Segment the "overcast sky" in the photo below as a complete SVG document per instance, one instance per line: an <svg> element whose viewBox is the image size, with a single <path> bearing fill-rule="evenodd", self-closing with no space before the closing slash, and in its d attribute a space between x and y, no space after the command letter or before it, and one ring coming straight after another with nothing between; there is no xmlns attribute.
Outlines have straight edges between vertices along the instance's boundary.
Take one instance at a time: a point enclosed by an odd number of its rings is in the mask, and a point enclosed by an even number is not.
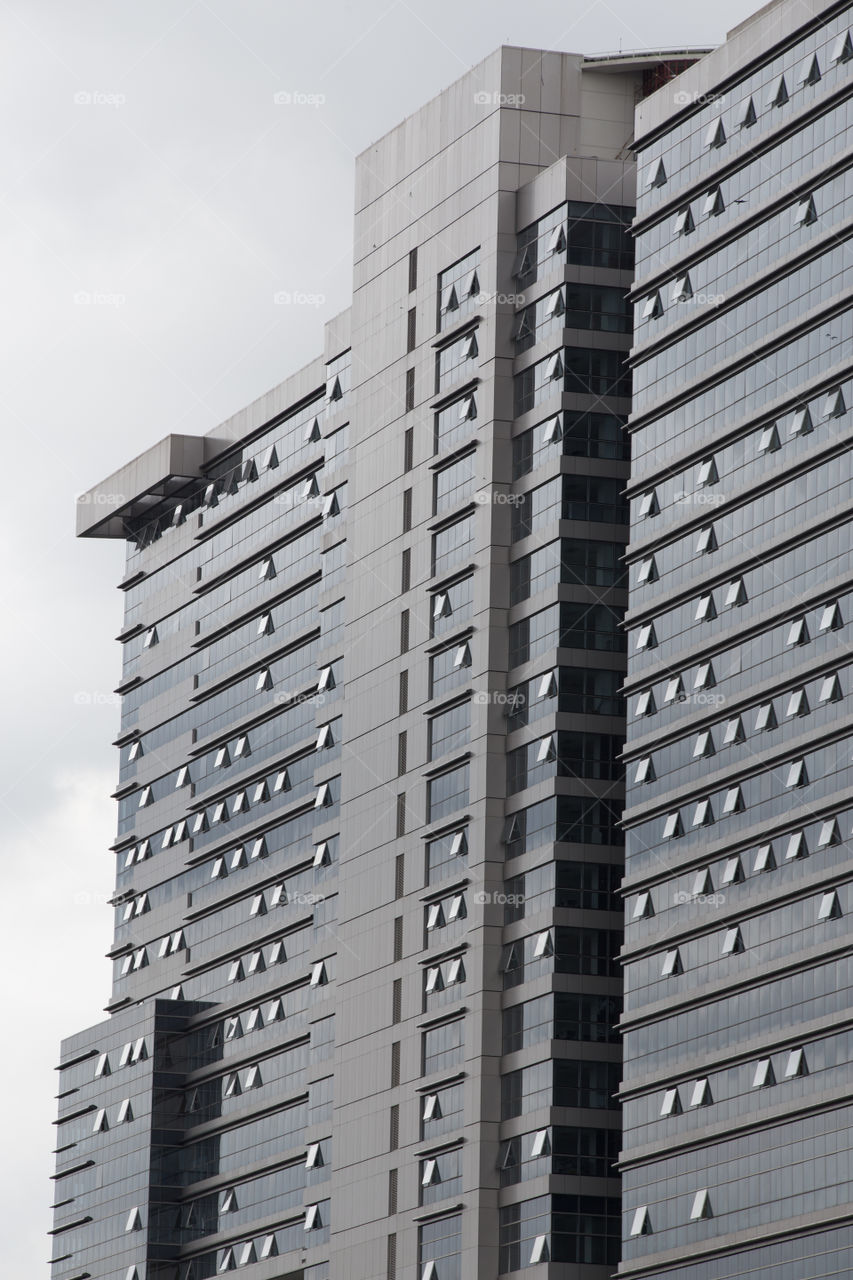
<svg viewBox="0 0 853 1280"><path fill-rule="evenodd" d="M0 97L3 101L0 227L5 249L2 275L3 373L0 388L6 478L2 503L3 539L5 722L0 775L4 842L0 891L0 935L4 944L4 1150L0 1187L3 1273L21 1280L45 1277L59 1039L100 1020L109 991L109 946L115 817L117 703L111 692L119 676L121 543L73 540L74 497L171 431L205 432L322 350L322 323L349 304L354 156L502 43L590 53L716 43L755 8L758 0L718 0L712 7L673 0L312 0L8 0L0 6ZM280 291L320 295L317 306L276 306ZM281 93L299 97L301 104L275 105Z"/></svg>

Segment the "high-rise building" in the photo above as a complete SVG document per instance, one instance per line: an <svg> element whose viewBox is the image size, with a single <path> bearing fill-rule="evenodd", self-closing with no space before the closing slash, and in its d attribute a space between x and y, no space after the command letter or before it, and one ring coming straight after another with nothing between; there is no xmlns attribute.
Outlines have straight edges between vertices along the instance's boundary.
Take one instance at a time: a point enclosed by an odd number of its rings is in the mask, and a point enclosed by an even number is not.
<svg viewBox="0 0 853 1280"><path fill-rule="evenodd" d="M853 195L853 6L809 0L779 0L731 32L725 44L639 106L636 303L633 378L627 779L623 1194L626 1240L620 1276L694 1280L740 1277L814 1280L853 1272L851 1075L853 1071L851 791L853 584L853 299L851 199Z"/></svg>
<svg viewBox="0 0 853 1280"><path fill-rule="evenodd" d="M114 938L109 1019L62 1045L53 1280L198 1280L237 1269L262 1279L474 1280L553 1261L590 1280L608 1278L619 1258L618 1108L622 848L623 632L629 373L634 168L630 151L635 101L691 62L690 53L604 59L504 47L358 159L353 308L327 325L324 355L203 438L171 435L95 488L79 505L79 534L126 540Z"/></svg>

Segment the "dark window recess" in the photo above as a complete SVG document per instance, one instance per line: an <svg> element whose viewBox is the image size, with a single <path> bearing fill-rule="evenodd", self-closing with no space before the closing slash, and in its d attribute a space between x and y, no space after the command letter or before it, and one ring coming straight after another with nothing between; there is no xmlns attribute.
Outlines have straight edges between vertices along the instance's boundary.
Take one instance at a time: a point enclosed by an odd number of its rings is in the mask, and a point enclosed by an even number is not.
<svg viewBox="0 0 853 1280"><path fill-rule="evenodd" d="M510 567L510 600L513 605L560 583L598 587L626 588L627 572L623 562L624 544L599 541L584 541L566 538L557 543L549 544L513 562Z"/></svg>
<svg viewBox="0 0 853 1280"><path fill-rule="evenodd" d="M407 548L402 552L401 563L401 594L410 590L411 582L411 549Z"/></svg>
<svg viewBox="0 0 853 1280"><path fill-rule="evenodd" d="M405 400L405 410L408 412L414 409L415 401L415 371L413 368L406 371Z"/></svg>
<svg viewBox="0 0 853 1280"><path fill-rule="evenodd" d="M621 1080L621 1065L617 1062L600 1062L584 1060L558 1059L554 1061L554 1106L618 1111L620 1107L617 1095Z"/></svg>
<svg viewBox="0 0 853 1280"><path fill-rule="evenodd" d="M628 505L621 495L623 482L600 477L587 477L563 476L561 482L553 482L528 492L512 510L512 539L517 541L535 531L542 523L551 524L555 516L564 520L575 520L623 524L628 522Z"/></svg>
<svg viewBox="0 0 853 1280"><path fill-rule="evenodd" d="M627 646L627 639L621 625L624 611L601 605L592 607L569 603L561 606L561 627L559 643L560 647L617 651L624 651Z"/></svg>
<svg viewBox="0 0 853 1280"><path fill-rule="evenodd" d="M627 365L625 353L613 350L577 348L565 348L564 355L566 378L565 387L567 391L581 394L587 391L601 395L631 396L631 372Z"/></svg>
<svg viewBox="0 0 853 1280"><path fill-rule="evenodd" d="M585 413L564 411L561 415L551 415L538 425L513 440L513 479L518 478L529 473L555 455L584 456L627 461L630 457L630 443L624 419L617 415L593 412Z"/></svg>
<svg viewBox="0 0 853 1280"><path fill-rule="evenodd" d="M622 915L622 903L618 892L621 880L621 866L616 863L560 861L548 863L505 881L508 901L505 907L505 924L509 924L550 907L588 911L607 911Z"/></svg>
<svg viewBox="0 0 853 1280"><path fill-rule="evenodd" d="M572 843L622 846L625 840L620 826L621 810L619 805L589 797L575 796L552 797L517 812L508 820L505 837L507 860L549 843Z"/></svg>
<svg viewBox="0 0 853 1280"><path fill-rule="evenodd" d="M408 258L408 290L410 293L416 289L417 285L418 249L416 247L410 250Z"/></svg>
<svg viewBox="0 0 853 1280"><path fill-rule="evenodd" d="M403 500L402 505L403 511L402 516L403 532L410 532L412 525L412 489L406 489L403 494Z"/></svg>
<svg viewBox="0 0 853 1280"><path fill-rule="evenodd" d="M415 349L416 343L416 308L412 307L408 312L407 323L407 353L411 353Z"/></svg>
<svg viewBox="0 0 853 1280"><path fill-rule="evenodd" d="M550 1039L618 1044L620 1037L617 1026L621 1013L621 1004L617 997L609 995L582 995L570 993L558 993L543 996L511 1007L503 1011L503 1053L510 1053Z"/></svg>
<svg viewBox="0 0 853 1280"><path fill-rule="evenodd" d="M400 650L402 654L408 652L409 646L409 626L410 618L408 610L403 610L401 614L400 625Z"/></svg>
<svg viewBox="0 0 853 1280"><path fill-rule="evenodd" d="M499 1244L498 1269L501 1274L522 1270L529 1265L528 1260L537 1239L542 1238L548 1243L547 1257L561 1268L570 1264L585 1264L613 1268L620 1262L621 1202L617 1197L578 1195L551 1195L500 1208L499 1213Z"/></svg>
<svg viewBox="0 0 853 1280"><path fill-rule="evenodd" d="M393 981L392 988L392 1024L399 1024L401 1020L402 989L402 980L398 978Z"/></svg>
<svg viewBox="0 0 853 1280"><path fill-rule="evenodd" d="M399 1144L399 1105L395 1104L390 1108L389 1127L389 1149L393 1151L397 1149ZM392 1074L393 1072L393 1066L394 1050L397 1050L397 1069L399 1077L399 1043L392 1044Z"/></svg>
<svg viewBox="0 0 853 1280"><path fill-rule="evenodd" d="M388 1176L388 1215L392 1216L397 1213L398 1191L398 1169L390 1169Z"/></svg>
<svg viewBox="0 0 853 1280"><path fill-rule="evenodd" d="M574 394L590 394L598 396L631 396L631 369L627 366L625 353L617 350L588 348L564 348L562 354L563 375L551 376L553 355L514 375L514 416L518 417L562 391Z"/></svg>
<svg viewBox="0 0 853 1280"><path fill-rule="evenodd" d="M407 731L401 731L398 736L397 768L399 777L405 774L407 769Z"/></svg>
<svg viewBox="0 0 853 1280"><path fill-rule="evenodd" d="M391 1087L397 1087L400 1083L400 1061L401 1057L400 1048L400 1042L394 1042L391 1046ZM392 1134L394 1134L399 1120L399 1109L396 1105L392 1110ZM395 1114L396 1112L396 1127L395 1124ZM394 1145L396 1148L396 1140Z"/></svg>
<svg viewBox="0 0 853 1280"><path fill-rule="evenodd" d="M536 1174L551 1172L556 1175L598 1178L615 1176L614 1165L618 1158L621 1136L618 1130L554 1126L551 1132L551 1151L534 1157L530 1152L530 1136L523 1138L515 1137L504 1143L501 1160L501 1186L515 1185Z"/></svg>
<svg viewBox="0 0 853 1280"><path fill-rule="evenodd" d="M395 900L402 899L404 892L404 854L398 854L395 859ZM405 828L405 794L398 797L398 828L401 827ZM398 831L398 835L405 832ZM402 814L402 822L400 819Z"/></svg>
<svg viewBox="0 0 853 1280"><path fill-rule="evenodd" d="M620 1109L617 1095L621 1079L621 1066L620 1062L565 1059L555 1059L512 1072L502 1076L502 1095L501 1118L507 1120L553 1107L616 1111Z"/></svg>
<svg viewBox="0 0 853 1280"><path fill-rule="evenodd" d="M539 936L533 935L508 947L504 965L504 988L509 989L544 972L583 974L595 976L618 976L619 970L618 951L622 944L622 932L615 930L579 929L560 926L553 929L553 954L536 959L534 949Z"/></svg>
<svg viewBox="0 0 853 1280"><path fill-rule="evenodd" d="M545 739L538 740L507 753L507 783L509 794L513 794L548 777L572 777L596 780L615 781L623 777L623 768L620 757L624 739L614 735L600 735L561 731ZM539 759L540 752L545 754Z"/></svg>
<svg viewBox="0 0 853 1280"><path fill-rule="evenodd" d="M525 726L555 712L618 717L624 715L624 701L620 691L625 673L610 669L560 666L551 672L540 675L509 690L507 728L511 731Z"/></svg>
<svg viewBox="0 0 853 1280"><path fill-rule="evenodd" d="M413 466L413 447L414 431L411 427L406 429L404 436L404 471L407 472L411 470Z"/></svg>
<svg viewBox="0 0 853 1280"><path fill-rule="evenodd" d="M399 676L399 714L405 714L408 709L408 670L402 670Z"/></svg>
<svg viewBox="0 0 853 1280"><path fill-rule="evenodd" d="M630 229L633 210L627 207L594 204L586 205L576 202L570 202L567 229L567 260L570 265L596 266L628 271L634 268L634 247Z"/></svg>
<svg viewBox="0 0 853 1280"><path fill-rule="evenodd" d="M397 1272L396 1257L397 1259L397 1241L396 1232L388 1235L387 1239L386 1262L386 1280L396 1280Z"/></svg>
<svg viewBox="0 0 853 1280"><path fill-rule="evenodd" d="M394 921L393 962L397 962L402 959L403 949L403 917L396 917Z"/></svg>

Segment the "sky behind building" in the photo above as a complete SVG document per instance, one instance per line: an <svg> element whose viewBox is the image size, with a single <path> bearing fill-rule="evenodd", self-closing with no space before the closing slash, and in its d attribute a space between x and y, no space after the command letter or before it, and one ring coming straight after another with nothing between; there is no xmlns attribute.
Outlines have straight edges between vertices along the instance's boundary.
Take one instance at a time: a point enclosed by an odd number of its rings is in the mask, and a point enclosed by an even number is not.
<svg viewBox="0 0 853 1280"><path fill-rule="evenodd" d="M5 1094L15 1100L5 1136L17 1160L4 1162L2 1202L8 1212L3 1261L15 1277L41 1276L47 1255L53 1068L61 1035L98 1019L108 993L109 895L112 890L115 764L119 652L109 639L120 627L121 546L73 541L74 496L170 431L203 432L297 368L321 349L323 322L349 304L354 156L501 43L589 51L715 44L754 7L743 0L724 0L711 11L686 9L669 0L583 4L437 3L239 3L26 5L19 0L3 9L3 89L6 121L0 225L5 242L3 415L7 470L2 548L10 620L5 629L3 936L6 941L7 1016L20 1047Z"/></svg>

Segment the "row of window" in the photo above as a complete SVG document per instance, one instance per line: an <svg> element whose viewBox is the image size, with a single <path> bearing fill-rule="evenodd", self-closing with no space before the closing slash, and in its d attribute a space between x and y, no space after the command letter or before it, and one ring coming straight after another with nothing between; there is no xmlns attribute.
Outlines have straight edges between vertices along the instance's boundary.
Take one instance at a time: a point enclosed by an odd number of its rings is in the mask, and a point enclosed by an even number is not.
<svg viewBox="0 0 853 1280"><path fill-rule="evenodd" d="M664 841L684 836L686 829L694 829L711 825L715 820L715 816L727 817L744 812L746 807L743 784L736 784L707 797L698 800L688 822L683 821L680 809L671 811L665 816L661 837ZM810 780L805 758L799 756L772 770L772 778L787 790L806 787ZM763 792L758 798L759 803L765 798Z"/></svg>
<svg viewBox="0 0 853 1280"><path fill-rule="evenodd" d="M819 677L813 686L801 685L790 689L754 707L740 712L697 733L691 749L685 740L676 741L657 754L658 764L656 769L655 755L644 756L634 762L633 780L635 784L651 784L689 762L715 757L718 748L734 747L746 743L748 737L773 731L783 721L807 717L812 712L807 689L811 686L816 708L839 702L844 699L839 672L830 672ZM680 675L670 678L665 691L665 701L686 700L687 696Z"/></svg>
<svg viewBox="0 0 853 1280"><path fill-rule="evenodd" d="M729 853L717 865L717 874L708 866L686 873L686 877L663 884L654 889L640 891L627 908L628 918L633 922L653 919L658 911L667 909L670 900L678 907L707 904L719 906L721 892L741 883L750 875L761 875L774 871L778 863L789 866L810 856L811 851L817 853L840 846L843 842L838 815L818 820L811 838L806 827L794 831L778 840L763 842L756 847L750 861L745 852Z"/></svg>
<svg viewBox="0 0 853 1280"><path fill-rule="evenodd" d="M682 1087L686 1095L686 1105L691 1109L713 1105L714 1101L709 1079L701 1076L686 1086L667 1088L662 1095L659 1114L662 1118L682 1114ZM792 1079L808 1074L808 1065L804 1048L797 1047L786 1051L779 1069L782 1079ZM772 1058L766 1057L758 1060L749 1067L752 1088L766 1088L776 1084L777 1077Z"/></svg>
<svg viewBox="0 0 853 1280"><path fill-rule="evenodd" d="M821 893L815 904L815 922L819 923L840 918L842 914L838 893L835 889ZM720 940L719 955L725 957L744 952L746 948L744 937L744 927L736 926L725 928ZM660 977L671 977L685 972L682 956L684 948L676 946L663 953L660 958ZM704 889L699 896L703 896L711 890Z"/></svg>
<svg viewBox="0 0 853 1280"><path fill-rule="evenodd" d="M334 904L335 899L313 891L310 886L319 869L331 866L339 837L335 836L316 845L311 868L289 878L287 885L283 882L255 894L249 899L249 917L255 918L265 915L269 909L291 906L317 908L325 903ZM240 845L229 854L220 855L213 861L210 874L212 879L221 879L231 871L251 865L253 861L266 856L266 839L261 835L250 846ZM242 961L232 961L227 981L232 982L261 971L269 964L283 963L287 958L284 941L274 943L266 959L261 951L253 952L244 965ZM149 965L149 945L128 949L121 960L116 976L124 977ZM185 930L180 928L167 934L160 940L157 956L162 959L186 950ZM323 985L328 977L324 967L314 968L318 971L312 974L311 985ZM221 923L216 916L205 917L209 930L221 932ZM180 998L181 990L180 986L172 992L172 998ZM195 940L202 945L206 940L203 933ZM147 899L147 892L135 900ZM194 925L194 930L198 933L200 925Z"/></svg>
<svg viewBox="0 0 853 1280"><path fill-rule="evenodd" d="M426 865L425 882L427 886L450 876L454 876L467 865L468 843L467 827L463 827L446 833L426 843L425 860Z"/></svg>
<svg viewBox="0 0 853 1280"><path fill-rule="evenodd" d="M442 347L435 354L435 393L440 394L445 392L453 383L469 377L479 354L477 332L475 328ZM456 316L454 323L460 318ZM467 302L467 297L462 300Z"/></svg>
<svg viewBox="0 0 853 1280"><path fill-rule="evenodd" d="M180 1264L179 1280L205 1280L257 1262L280 1256L307 1247L314 1248L328 1241L330 1232L330 1200L306 1206L298 1221L289 1225L194 1258L190 1261ZM313 1233L310 1238L306 1236L307 1231Z"/></svg>
<svg viewBox="0 0 853 1280"><path fill-rule="evenodd" d="M750 128L757 123L758 112L762 107L768 111L786 106L790 100L792 91L784 73L770 83L764 102L756 107L755 96L751 95L740 101L728 127L742 131ZM792 79L793 91L817 84L823 76L817 53L810 53L802 62ZM724 146L728 137L723 116L719 115L708 123L704 137L704 143L706 151L716 151ZM663 160L657 157L647 168L644 175L644 186L648 190L666 185L668 178ZM832 63L844 63L853 56L850 31L845 31L838 36L832 48L831 59Z"/></svg>
<svg viewBox="0 0 853 1280"><path fill-rule="evenodd" d="M697 301L705 302L713 300L706 295L696 295L689 270L674 279L668 302L673 305ZM793 225L797 227L810 226L818 222L818 213L813 194L798 198L793 206L791 214ZM659 289L643 298L639 305L638 320L643 321L658 319L664 315L666 308ZM720 188L716 188L706 196L702 211L704 216L713 216L724 211L723 199ZM688 204L676 216L674 228L676 234L688 234L696 228L691 208ZM714 300L721 296L714 294Z"/></svg>
<svg viewBox="0 0 853 1280"><path fill-rule="evenodd" d="M825 393L813 415L810 403L805 403L792 410L787 420L787 430L778 420L764 425L756 435L756 452L763 455L774 452L781 447L783 439L798 439L808 435L814 430L815 415L821 421L832 421L845 415L847 411L843 390L838 386ZM679 474L674 478L673 504L683 508L700 503L701 491L709 490L720 482L720 473L715 456L710 454L696 464L692 474L692 484L685 473ZM657 489L651 488L638 497L637 518L643 520L658 516L663 509ZM697 554L706 554L717 549L716 539L701 529L697 537ZM712 507L722 502L722 494L708 494L707 505Z"/></svg>
<svg viewBox="0 0 853 1280"><path fill-rule="evenodd" d="M509 924L544 911L561 910L594 911L609 911L621 917L623 913L622 901L618 891L621 883L622 870L619 863L591 862L577 862L560 859L551 860L520 875L513 876L505 880L507 901L505 905L504 923Z"/></svg>
<svg viewBox="0 0 853 1280"><path fill-rule="evenodd" d="M188 1244L221 1231L231 1234L242 1225L302 1206L305 1187L329 1177L327 1162L330 1146L327 1141L325 1154L318 1144L312 1144L307 1156L296 1162L290 1162L272 1173L249 1179L221 1190L197 1196L178 1205L152 1204L149 1225L149 1238L153 1244Z"/></svg>
<svg viewBox="0 0 853 1280"><path fill-rule="evenodd" d="M221 833L216 829L230 822L236 827L248 821L254 807L284 797L295 800L314 789L313 774L317 764L314 752L289 762L287 766L279 769L259 780L250 788L245 788L210 805L194 814L189 820L182 820L164 833L163 838L170 837L164 848L192 837L194 848L201 848ZM336 801L331 779L316 786L313 805L314 809L331 808Z"/></svg>
<svg viewBox="0 0 853 1280"><path fill-rule="evenodd" d="M126 1098L121 1101L116 1110L113 1120L113 1124L123 1124L132 1121L134 1117L130 1099ZM106 1108L97 1110L92 1130L96 1134L109 1131L110 1125Z"/></svg>
<svg viewBox="0 0 853 1280"><path fill-rule="evenodd" d="M718 685L714 659L699 664L692 673L673 674L667 678L661 695L661 707L674 706L692 699L713 707L721 702L721 696L709 693ZM820 607L812 624L818 635L828 635L844 626L838 601L830 601ZM788 650L809 644L812 633L807 614L784 623L784 647ZM633 711L635 718L650 717L658 711L658 703L654 688L650 687L638 693ZM657 643L653 624L645 624L637 630L638 648L654 648ZM724 746L728 735L730 742L736 742L743 723L738 724L739 717L731 717L723 734ZM767 712L763 728L771 728L772 716ZM726 655L722 654L715 661L725 663ZM638 644L642 635L644 644Z"/></svg>
<svg viewBox="0 0 853 1280"><path fill-rule="evenodd" d="M727 817L742 813L746 808L742 786L737 784L709 797L703 798L697 802L689 823L690 828L709 826L715 821L715 809L720 817ZM809 781L805 760L799 757L782 766L780 777L784 778L784 787L788 789L805 787ZM660 839L665 840L677 839L685 834L685 826L679 809L665 815Z"/></svg>

